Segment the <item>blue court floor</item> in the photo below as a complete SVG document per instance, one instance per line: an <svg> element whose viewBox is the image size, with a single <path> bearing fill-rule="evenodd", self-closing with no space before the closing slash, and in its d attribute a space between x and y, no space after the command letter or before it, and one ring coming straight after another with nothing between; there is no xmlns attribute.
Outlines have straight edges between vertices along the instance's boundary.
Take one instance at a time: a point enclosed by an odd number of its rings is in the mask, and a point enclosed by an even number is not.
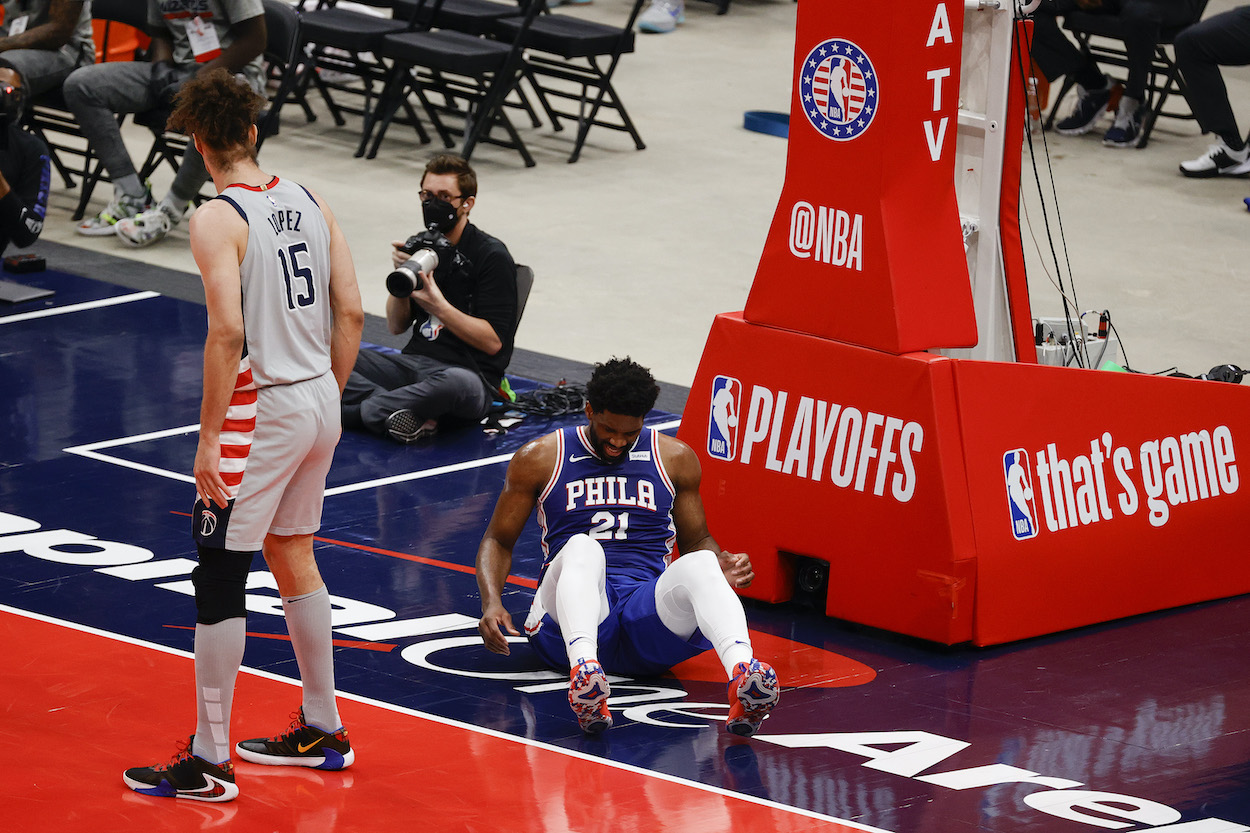
<svg viewBox="0 0 1250 833"><path fill-rule="evenodd" d="M724 733L725 687L717 663L699 657L662 679L614 679L614 728L598 740L582 737L567 706L563 676L543 669L523 643L506 659L485 652L475 631L479 609L472 564L509 458L523 443L568 422L530 417L502 435L489 435L476 427L443 433L429 443L404 448L364 434L345 433L330 476L317 556L334 601L338 684L344 695L458 726L464 741L447 759L431 759L412 789L434 781L469 808L490 805L498 816L461 829L535 829L632 829L635 817L617 805L599 803L593 820L518 812L524 826L489 801L490 785L454 779L482 736L573 754L580 767L601 761L624 773L793 814L807 823L903 832L1148 830L1220 833L1250 830L1250 598L1234 598L989 649L940 647L836 621L801 603L776 606L745 602L758 654L777 666L785 688L780 705L756 737L747 742ZM93 278L57 271L21 276L22 282L56 290L50 299L0 307L0 611L160 652L190 652L194 614L189 575L196 557L188 529L205 318L201 304L113 282L101 263ZM298 677L273 580L258 557L250 580L247 667L276 678ZM100 697L187 715L187 732L195 718L191 689L147 690L143 678L110 679L108 639L98 656L78 672ZM35 791L17 753L45 746L37 727L0 719L0 797L7 803ZM133 799L113 769L94 769L89 759L73 762L73 778L102 786L89 813L109 820L131 811ZM537 528L530 524L518 546L508 605L521 618L539 570ZM32 811L48 831L115 828L66 822L76 789L66 789L57 802ZM0 674L0 716L6 694L40 674L38 661ZM599 802L600 794L579 792L575 777L543 801ZM727 817L709 809L705 818L682 818L683 830L721 830ZM48 687L49 709L77 707L63 688ZM656 410L647 422L674 431L681 414ZM321 821L319 830L371 829L356 821ZM387 818L403 818L406 798L391 796ZM567 380L584 383L583 366L567 365ZM516 388L552 381L515 376ZM54 636L40 650L58 652ZM230 823L247 818L244 804Z"/></svg>

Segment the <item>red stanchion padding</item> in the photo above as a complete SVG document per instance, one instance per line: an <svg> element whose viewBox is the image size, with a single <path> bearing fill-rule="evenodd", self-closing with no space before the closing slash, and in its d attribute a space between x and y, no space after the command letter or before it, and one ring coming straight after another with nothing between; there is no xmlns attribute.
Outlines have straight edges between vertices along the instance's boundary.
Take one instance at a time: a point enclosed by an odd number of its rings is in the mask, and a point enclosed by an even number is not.
<svg viewBox="0 0 1250 833"><path fill-rule="evenodd" d="M1227 383L1016 364L955 362L971 512L976 531L978 584L975 642L993 644L1250 591L1250 559L1245 558L1243 518L1250 517L1250 490L1240 482L1250 444L1250 389Z"/></svg>
<svg viewBox="0 0 1250 833"><path fill-rule="evenodd" d="M1250 516L1250 492L1241 483L1243 449L1250 448L1250 389L1231 384L1024 364L955 360L924 353L900 356L745 322L737 313L715 319L678 435L702 458L703 494L711 529L723 547L751 554L758 578L745 595L774 602L792 597L797 555L829 563L828 615L938 642L990 645L1250 591L1250 560L1243 558L1241 519Z"/></svg>
<svg viewBox="0 0 1250 833"><path fill-rule="evenodd" d="M899 356L745 322L738 313L716 317L677 435L698 452L703 466L702 494L713 534L724 548L750 553L758 578L745 595L770 601L788 600L794 588L794 554L829 562L828 615L946 643L971 640L975 583L973 548L950 359L930 354Z"/></svg>
<svg viewBox="0 0 1250 833"><path fill-rule="evenodd" d="M950 0L894 0L888 3L804 2L799 5L786 179L744 313L747 320L898 353L937 347L971 346L976 343L976 326L956 198L954 165L964 5Z"/></svg>

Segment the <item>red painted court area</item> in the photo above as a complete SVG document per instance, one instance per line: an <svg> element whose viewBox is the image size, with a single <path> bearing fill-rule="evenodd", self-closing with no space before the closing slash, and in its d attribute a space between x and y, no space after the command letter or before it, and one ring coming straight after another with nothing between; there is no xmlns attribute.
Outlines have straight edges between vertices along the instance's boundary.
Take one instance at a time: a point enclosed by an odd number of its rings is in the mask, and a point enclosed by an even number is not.
<svg viewBox="0 0 1250 833"><path fill-rule="evenodd" d="M121 772L127 767L164 761L195 724L190 656L8 611L0 611L0 644L5 645L5 682L0 691L0 791L5 809L4 829L15 831L88 831L115 833L228 829L232 831L374 831L409 827L432 831L588 831L673 830L846 831L867 829L544 746L343 696L339 705L358 755L356 766L339 773L236 762L241 798L224 806L139 796L122 785ZM243 672L237 685L232 738L272 734L285 727L288 713L299 704L298 688L283 679Z"/></svg>

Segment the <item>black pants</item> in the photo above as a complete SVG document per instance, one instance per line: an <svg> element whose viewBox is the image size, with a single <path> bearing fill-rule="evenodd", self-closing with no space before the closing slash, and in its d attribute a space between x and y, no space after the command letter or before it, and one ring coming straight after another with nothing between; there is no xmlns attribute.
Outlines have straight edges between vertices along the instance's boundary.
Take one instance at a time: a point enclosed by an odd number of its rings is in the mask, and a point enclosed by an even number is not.
<svg viewBox="0 0 1250 833"><path fill-rule="evenodd" d="M1231 148L1239 149L1244 143L1229 101L1220 66L1250 66L1250 6L1241 6L1202 21L1184 30L1176 39L1174 45L1177 62L1186 83L1188 102L1202 131L1219 135Z"/></svg>
<svg viewBox="0 0 1250 833"><path fill-rule="evenodd" d="M342 396L344 428L364 427L376 434L385 435L387 417L398 409L409 409L420 419L442 419L447 417L464 422L474 422L486 416L492 401L492 393L476 370L453 365L425 356L361 349Z"/></svg>
<svg viewBox="0 0 1250 833"><path fill-rule="evenodd" d="M1102 87L1104 77L1096 62L1091 57L1084 55L1062 31L1057 18L1077 10L1118 16L1123 27L1126 58L1128 64L1124 95L1143 102L1153 53L1162 27L1182 26L1197 16L1195 0L1103 0L1101 7L1081 10L1075 0L1044 0L1034 14L1034 30L1031 56L1048 81L1070 74L1085 89Z"/></svg>

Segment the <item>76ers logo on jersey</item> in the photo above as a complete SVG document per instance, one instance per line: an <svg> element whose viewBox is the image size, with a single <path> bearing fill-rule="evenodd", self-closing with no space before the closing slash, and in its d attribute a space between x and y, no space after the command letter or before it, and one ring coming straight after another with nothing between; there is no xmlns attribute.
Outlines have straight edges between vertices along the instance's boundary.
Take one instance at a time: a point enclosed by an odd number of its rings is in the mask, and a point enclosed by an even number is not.
<svg viewBox="0 0 1250 833"><path fill-rule="evenodd" d="M825 137L839 141L851 140L862 134L872 122L878 107L878 81L873 65L861 48L850 41L836 38L824 41L810 52L800 68L798 80L802 106L809 121Z"/></svg>
<svg viewBox="0 0 1250 833"><path fill-rule="evenodd" d="M1038 532L1037 519L1030 463L1026 452L1022 449L1015 449L1004 454L1003 465L1012 533L1016 540L1025 540L1036 536Z"/></svg>
<svg viewBox="0 0 1250 833"><path fill-rule="evenodd" d="M734 378L718 375L713 379L709 421L707 450L710 457L726 461L735 460L741 397L741 382Z"/></svg>

